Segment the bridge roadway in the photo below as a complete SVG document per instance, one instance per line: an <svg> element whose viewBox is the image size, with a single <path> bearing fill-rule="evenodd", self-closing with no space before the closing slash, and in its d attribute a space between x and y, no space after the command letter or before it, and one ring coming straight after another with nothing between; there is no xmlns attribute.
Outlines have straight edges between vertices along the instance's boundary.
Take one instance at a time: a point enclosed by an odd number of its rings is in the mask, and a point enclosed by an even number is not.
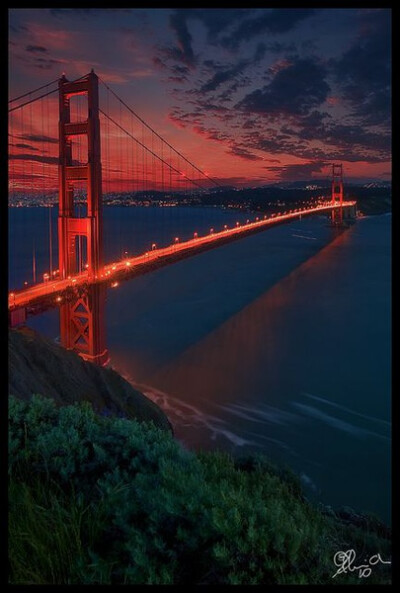
<svg viewBox="0 0 400 593"><path fill-rule="evenodd" d="M38 304L42 301L52 300L55 305L63 300L63 294L66 290L95 283L106 283L113 287L117 286L119 281L150 271L162 266L211 248L284 222L297 219L301 216L307 216L330 211L334 208L340 208L329 203L316 206L293 210L277 215L261 215L258 220L222 230L205 236L197 236L186 241L179 242L179 239L169 246L161 248L155 248L141 255L124 259L117 262L105 265L102 271L95 276L87 271L70 277L66 279L48 280L17 291L10 292L8 303L9 311ZM343 208L355 206L355 201L343 202Z"/></svg>

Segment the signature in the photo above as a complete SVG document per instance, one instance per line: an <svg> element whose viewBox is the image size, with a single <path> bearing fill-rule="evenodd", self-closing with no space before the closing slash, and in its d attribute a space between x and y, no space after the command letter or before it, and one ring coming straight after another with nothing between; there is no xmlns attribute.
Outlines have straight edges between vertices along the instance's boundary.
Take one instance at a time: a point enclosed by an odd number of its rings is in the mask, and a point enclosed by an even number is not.
<svg viewBox="0 0 400 593"><path fill-rule="evenodd" d="M356 554L355 550L351 549L346 551L340 551L336 553L333 560L338 569L332 577L333 578L340 574L358 571L358 578L366 578L370 576L372 572L372 568L378 564L385 564L383 565L391 564L391 561L384 561L381 557L379 553L372 555L369 559L367 563L354 566L354 563L356 558Z"/></svg>

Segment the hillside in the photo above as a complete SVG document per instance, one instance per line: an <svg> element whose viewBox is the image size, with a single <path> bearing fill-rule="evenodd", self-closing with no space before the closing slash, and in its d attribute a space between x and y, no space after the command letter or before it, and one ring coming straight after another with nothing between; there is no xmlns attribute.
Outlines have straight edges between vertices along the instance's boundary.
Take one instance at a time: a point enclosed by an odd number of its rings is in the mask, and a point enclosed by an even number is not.
<svg viewBox="0 0 400 593"><path fill-rule="evenodd" d="M153 421L157 427L167 430L172 430L168 420L161 409L133 387L114 370L99 367L85 361L75 353L65 349L28 328L9 331L9 394L24 400L30 399L33 393L52 398L59 405L66 405L81 401L89 401L93 406L94 410L103 415L111 415L146 421Z"/></svg>

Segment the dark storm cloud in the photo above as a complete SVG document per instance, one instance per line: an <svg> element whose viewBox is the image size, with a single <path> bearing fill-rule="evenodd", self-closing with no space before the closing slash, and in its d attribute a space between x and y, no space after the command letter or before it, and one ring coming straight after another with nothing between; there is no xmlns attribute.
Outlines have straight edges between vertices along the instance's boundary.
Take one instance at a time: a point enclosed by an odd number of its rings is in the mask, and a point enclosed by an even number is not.
<svg viewBox="0 0 400 593"><path fill-rule="evenodd" d="M44 53L48 52L48 49L46 47L38 45L27 45L25 48L26 51L32 53Z"/></svg>
<svg viewBox="0 0 400 593"><path fill-rule="evenodd" d="M201 87L200 92L208 92L216 90L220 85L224 83L232 80L246 68L248 64L248 61L241 61L237 65L227 69L216 72L210 80Z"/></svg>
<svg viewBox="0 0 400 593"><path fill-rule="evenodd" d="M247 148L260 150L271 154L289 154L298 158L340 160L354 162L362 160L372 163L384 162L390 159L390 152L387 146L390 141L390 137L366 132L359 126L346 126L333 124L329 128L317 129L313 133L307 129L307 138L302 138L302 133L291 129L287 130L288 134L283 134L273 128L269 128L247 134L242 139L242 144ZM321 147L315 144L315 140L320 141Z"/></svg>
<svg viewBox="0 0 400 593"><path fill-rule="evenodd" d="M349 50L344 53L340 59L333 61L333 65L337 83L341 89L344 97L353 108L353 115L362 119L364 124L371 125L390 124L391 98L391 66L390 11L386 9L367 12L362 15L362 32Z"/></svg>
<svg viewBox="0 0 400 593"><path fill-rule="evenodd" d="M170 17L170 25L176 34L180 53L176 53L175 55L180 56L182 61L188 65L193 65L195 61L195 58L192 46L192 37L189 31L187 23L187 15L185 10L176 10Z"/></svg>
<svg viewBox="0 0 400 593"><path fill-rule="evenodd" d="M276 166L266 166L265 168L269 171L279 173L281 181L288 181L307 180L313 177L316 173L320 174L329 163L325 161L315 161L311 163Z"/></svg>
<svg viewBox="0 0 400 593"><path fill-rule="evenodd" d="M249 41L254 37L266 32L274 34L285 33L294 28L298 23L314 14L315 9L300 9L290 8L288 9L282 9L256 10L253 16L241 22L231 35L224 38L222 42L226 47L235 49L244 41Z"/></svg>
<svg viewBox="0 0 400 593"><path fill-rule="evenodd" d="M170 16L170 25L176 36L177 42L177 47L163 48L168 52L170 57L191 67L195 66L197 60L193 48L193 40L192 35L189 29L189 20L195 20L199 21L207 28L207 34L208 42L212 44L217 44L219 34L227 29L239 19L244 17L254 11L247 9L228 9L176 9Z"/></svg>
<svg viewBox="0 0 400 593"><path fill-rule="evenodd" d="M58 144L58 139L54 137L50 137L45 135L25 134L19 134L18 138L32 142L49 143Z"/></svg>
<svg viewBox="0 0 400 593"><path fill-rule="evenodd" d="M296 59L291 65L278 71L268 85L249 94L235 106L240 110L249 113L257 113L262 115L279 114L306 115L310 110L323 103L327 97L330 88L325 79L327 73L325 68L314 60L310 59Z"/></svg>

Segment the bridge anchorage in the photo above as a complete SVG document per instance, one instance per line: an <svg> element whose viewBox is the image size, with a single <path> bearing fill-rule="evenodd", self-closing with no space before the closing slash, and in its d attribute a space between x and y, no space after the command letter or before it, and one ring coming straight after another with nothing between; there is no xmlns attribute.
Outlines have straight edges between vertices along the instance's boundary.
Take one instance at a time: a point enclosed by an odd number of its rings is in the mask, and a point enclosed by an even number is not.
<svg viewBox="0 0 400 593"><path fill-rule="evenodd" d="M102 178L100 130L100 113L130 139L162 164L162 180L165 166L176 175L203 189L197 179L190 178L179 165L183 162L209 181L220 185L168 143L115 94L104 82L100 81L140 123L152 131L151 149L141 142L99 107L99 79L93 71L76 81L69 81L63 75L55 89L9 110L14 111L57 91L59 98L59 131L58 194L59 207L58 228L59 276L47 281L40 282L9 293L9 321L12 328L26 322L26 316L57 306L60 312L60 331L61 343L64 347L75 351L83 358L96 364L105 365L109 358L106 346L104 309L107 286L117 286L119 281L139 275L226 243L305 216L327 214L335 228L345 228L356 217L356 201L344 201L342 165L334 164L332 168L332 197L320 203L269 215L258 216L252 221L225 226L222 230L210 229L210 233L202 236L195 232L193 238L181 241L178 237L169 245L160 248L154 243L150 251L133 257L126 257L112 263L103 263ZM164 159L161 143L161 155L154 152L153 141L155 137L178 156L178 167ZM81 110L71 109L71 100L78 96L85 102L85 116L80 116ZM83 160L76 161L73 157L73 145L82 143L85 147ZM77 195L82 184L85 188L86 200L83 217L80 212L81 196ZM86 264L82 266L84 252ZM50 258L50 276L52 267Z"/></svg>

